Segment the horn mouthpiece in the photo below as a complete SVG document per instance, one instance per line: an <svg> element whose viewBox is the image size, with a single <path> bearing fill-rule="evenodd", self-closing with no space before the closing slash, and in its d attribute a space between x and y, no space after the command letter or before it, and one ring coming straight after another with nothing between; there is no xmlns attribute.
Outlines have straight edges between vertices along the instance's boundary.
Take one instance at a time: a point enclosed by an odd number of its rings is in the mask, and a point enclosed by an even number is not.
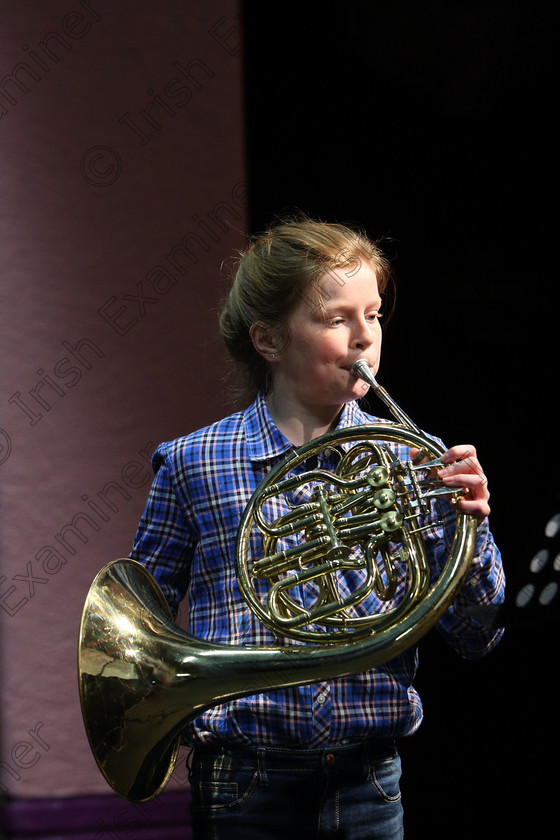
<svg viewBox="0 0 560 840"><path fill-rule="evenodd" d="M371 371L370 364L363 358L355 361L351 368L351 372L356 379L361 379L375 388L379 387Z"/></svg>

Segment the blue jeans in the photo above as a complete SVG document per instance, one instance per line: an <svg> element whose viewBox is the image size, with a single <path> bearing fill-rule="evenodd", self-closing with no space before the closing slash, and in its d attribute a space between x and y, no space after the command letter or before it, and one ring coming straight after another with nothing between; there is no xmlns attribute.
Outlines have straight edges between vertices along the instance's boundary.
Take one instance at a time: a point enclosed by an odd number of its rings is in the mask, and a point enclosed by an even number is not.
<svg viewBox="0 0 560 840"><path fill-rule="evenodd" d="M303 835L309 840L401 840L403 836L403 814L399 784L401 769L400 757L394 744L373 742L366 745L315 750L296 750L279 748L194 750L191 759L192 824L193 840L292 840Z"/></svg>

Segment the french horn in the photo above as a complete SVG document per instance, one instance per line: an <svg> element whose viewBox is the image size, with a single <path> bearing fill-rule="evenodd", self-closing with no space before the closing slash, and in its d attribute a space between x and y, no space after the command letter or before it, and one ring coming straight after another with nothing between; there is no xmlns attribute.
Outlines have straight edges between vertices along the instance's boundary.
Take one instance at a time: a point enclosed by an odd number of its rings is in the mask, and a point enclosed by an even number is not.
<svg viewBox="0 0 560 840"><path fill-rule="evenodd" d="M454 540L442 573L433 581L423 537L425 517L442 495L456 501L462 492L444 487L436 475L445 448L420 430L381 387L363 359L353 365L352 374L367 383L391 411L396 421L359 426L328 433L292 451L267 475L247 505L238 530L235 562L239 587L251 610L278 640L277 646L219 645L195 637L176 625L159 585L141 563L125 558L113 561L100 570L91 585L81 616L78 652L79 693L84 726L96 764L115 793L132 802L145 802L159 795L168 782L177 760L182 730L205 710L239 697L361 673L391 659L418 642L431 629L457 595L474 553L477 519L457 510ZM318 464L326 451L340 453L335 471L322 470ZM396 599L397 564L406 569L406 589ZM414 460L397 458L393 445L419 450ZM297 593L303 584L314 591L314 601L304 607ZM292 503L303 487L308 492L304 504ZM372 616L365 613L365 606L373 602L381 606ZM255 533L263 547L255 557ZM270 515L281 508L281 516Z"/></svg>

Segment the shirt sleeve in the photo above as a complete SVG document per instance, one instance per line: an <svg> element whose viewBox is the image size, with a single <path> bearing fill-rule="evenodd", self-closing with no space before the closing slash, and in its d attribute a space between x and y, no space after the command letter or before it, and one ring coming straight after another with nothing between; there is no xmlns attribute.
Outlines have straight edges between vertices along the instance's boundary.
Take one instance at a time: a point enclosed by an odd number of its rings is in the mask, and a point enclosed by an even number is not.
<svg viewBox="0 0 560 840"><path fill-rule="evenodd" d="M442 617L436 626L447 642L461 657L468 659L475 659L483 657L495 647L503 636L503 628L494 628L492 619L497 607L505 601L505 578L501 555L490 531L488 519L484 519L478 526L476 538L474 555L463 584L455 600ZM455 528L455 513L451 508L444 520L442 535L435 548L435 565L441 568L449 554L451 538ZM487 613L488 621L482 619Z"/></svg>
<svg viewBox="0 0 560 840"><path fill-rule="evenodd" d="M198 540L198 536L191 507L183 487L179 493L174 477L174 471L167 458L166 448L163 444L154 452L153 463L155 475L129 557L142 563L153 576L161 588L174 616L176 616L181 601L185 594L189 584L191 560Z"/></svg>

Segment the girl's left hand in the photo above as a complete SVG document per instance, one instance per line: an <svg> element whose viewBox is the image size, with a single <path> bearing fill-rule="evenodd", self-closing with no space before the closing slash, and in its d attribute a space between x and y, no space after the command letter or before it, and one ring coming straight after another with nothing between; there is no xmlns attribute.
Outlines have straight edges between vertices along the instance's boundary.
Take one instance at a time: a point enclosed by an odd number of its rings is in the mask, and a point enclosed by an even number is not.
<svg viewBox="0 0 560 840"><path fill-rule="evenodd" d="M478 460L475 447L471 445L458 445L450 448L440 457L445 466L438 470L438 477L446 486L464 488L469 492L456 503L456 507L462 512L474 515L480 522L490 514L488 481Z"/></svg>

